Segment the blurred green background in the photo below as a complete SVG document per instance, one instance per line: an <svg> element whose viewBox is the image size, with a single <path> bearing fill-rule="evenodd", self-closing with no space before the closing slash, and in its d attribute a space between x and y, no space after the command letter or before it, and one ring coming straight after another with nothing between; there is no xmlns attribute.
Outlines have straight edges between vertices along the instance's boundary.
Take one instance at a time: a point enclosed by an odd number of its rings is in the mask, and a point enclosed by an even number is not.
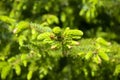
<svg viewBox="0 0 120 80"><path fill-rule="evenodd" d="M84 37L92 37L101 36L105 38L110 40L114 40L118 42L120 42L120 36L119 38L120 30L120 4L119 6L120 0L0 0L0 15L6 15L19 21L21 20L25 20L38 23L41 23L45 21L48 22L46 23L52 26L50 27L59 26L63 28L68 27L73 28L77 28L83 30L84 34L85 33Z"/></svg>

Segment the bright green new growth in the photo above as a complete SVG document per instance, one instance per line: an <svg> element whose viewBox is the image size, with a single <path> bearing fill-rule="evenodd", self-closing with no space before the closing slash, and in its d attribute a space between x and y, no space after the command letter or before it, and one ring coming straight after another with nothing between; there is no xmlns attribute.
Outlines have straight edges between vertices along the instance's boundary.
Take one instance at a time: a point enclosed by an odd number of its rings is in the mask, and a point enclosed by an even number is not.
<svg viewBox="0 0 120 80"><path fill-rule="evenodd" d="M68 35L75 36L82 36L83 34L83 32L79 30L70 30L66 33L69 33L66 35L70 36Z"/></svg>
<svg viewBox="0 0 120 80"><path fill-rule="evenodd" d="M51 40L50 36L54 35L53 36L55 35L49 32L44 32L46 33L39 34L37 38L37 39L41 41L47 39L47 40Z"/></svg>
<svg viewBox="0 0 120 80"><path fill-rule="evenodd" d="M24 30L24 29L28 29L30 25L29 26L29 22L23 21L22 21L18 23L15 28L13 32L16 33L18 33Z"/></svg>
<svg viewBox="0 0 120 80"><path fill-rule="evenodd" d="M102 38L100 37L96 39L97 42L103 45L109 45L109 43L105 40Z"/></svg>
<svg viewBox="0 0 120 80"><path fill-rule="evenodd" d="M14 67L17 75L20 75L21 73L21 69L20 65L16 64Z"/></svg>
<svg viewBox="0 0 120 80"><path fill-rule="evenodd" d="M62 33L61 32L61 28L59 27L54 27L53 29L53 33L58 34Z"/></svg>
<svg viewBox="0 0 120 80"><path fill-rule="evenodd" d="M46 33L42 33L38 35L37 40L41 41L43 43L47 44L47 43L51 44L53 41L51 38L52 35L54 38L54 34L49 32L44 32Z"/></svg>
<svg viewBox="0 0 120 80"><path fill-rule="evenodd" d="M75 40L79 40L83 34L84 33L80 30L75 29L73 30L72 30L68 28L66 28L63 35L66 37L67 37L71 38Z"/></svg>
<svg viewBox="0 0 120 80"><path fill-rule="evenodd" d="M15 20L6 16L0 16L0 20L5 22L11 24L15 22Z"/></svg>

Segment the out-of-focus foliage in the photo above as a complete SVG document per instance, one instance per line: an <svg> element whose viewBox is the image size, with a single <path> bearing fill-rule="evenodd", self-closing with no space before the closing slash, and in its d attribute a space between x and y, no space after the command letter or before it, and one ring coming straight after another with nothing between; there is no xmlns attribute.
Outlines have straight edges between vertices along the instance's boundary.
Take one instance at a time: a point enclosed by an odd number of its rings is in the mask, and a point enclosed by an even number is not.
<svg viewBox="0 0 120 80"><path fill-rule="evenodd" d="M115 40L119 42L120 40L119 36L120 32L120 24L119 26L120 20L120 4L119 6L120 0L56 0L58 1L54 0L1 0L0 3L0 15L6 15L13 18L17 19L18 21L23 20L31 21L34 22L41 23L45 22L44 25L49 25L50 27L59 26L65 28L65 27L78 28L84 31L85 37L92 37L96 36L99 37L103 37L109 40Z"/></svg>
<svg viewBox="0 0 120 80"><path fill-rule="evenodd" d="M0 0L0 80L57 80L55 79L62 80L116 80L120 80L120 44L119 46L120 38L119 36L120 32L120 0Z"/></svg>

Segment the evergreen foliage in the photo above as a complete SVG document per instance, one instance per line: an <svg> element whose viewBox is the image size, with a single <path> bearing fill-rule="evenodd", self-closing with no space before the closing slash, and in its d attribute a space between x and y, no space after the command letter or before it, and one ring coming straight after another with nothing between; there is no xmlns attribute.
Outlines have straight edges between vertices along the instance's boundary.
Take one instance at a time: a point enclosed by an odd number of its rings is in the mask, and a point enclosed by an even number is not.
<svg viewBox="0 0 120 80"><path fill-rule="evenodd" d="M119 36L120 32L120 25L119 27L120 19L120 12L119 8L120 8L119 4L120 0L0 0L0 80L57 80L55 79L62 80L120 80L120 44L119 46L120 38Z"/></svg>

